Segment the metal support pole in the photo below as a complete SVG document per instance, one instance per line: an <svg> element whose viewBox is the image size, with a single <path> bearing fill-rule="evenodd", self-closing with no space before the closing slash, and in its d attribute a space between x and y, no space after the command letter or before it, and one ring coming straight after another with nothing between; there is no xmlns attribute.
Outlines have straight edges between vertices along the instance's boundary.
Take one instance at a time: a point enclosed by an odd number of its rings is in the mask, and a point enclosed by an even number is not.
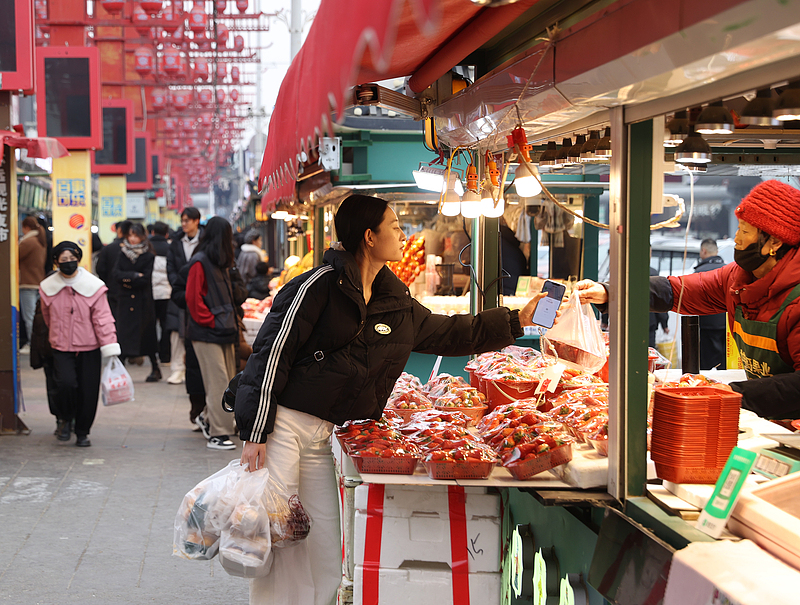
<svg viewBox="0 0 800 605"><path fill-rule="evenodd" d="M303 21L302 14L302 0L292 0L291 5L290 28L290 45L291 59L292 61L301 48L302 42Z"/></svg>
<svg viewBox="0 0 800 605"><path fill-rule="evenodd" d="M473 220L472 237L472 241L470 249L470 262L472 266L472 272L470 284L470 309L472 314L478 314L484 309L484 302L482 294L484 285L484 259L483 254L484 240L483 240L485 217L481 216Z"/></svg>

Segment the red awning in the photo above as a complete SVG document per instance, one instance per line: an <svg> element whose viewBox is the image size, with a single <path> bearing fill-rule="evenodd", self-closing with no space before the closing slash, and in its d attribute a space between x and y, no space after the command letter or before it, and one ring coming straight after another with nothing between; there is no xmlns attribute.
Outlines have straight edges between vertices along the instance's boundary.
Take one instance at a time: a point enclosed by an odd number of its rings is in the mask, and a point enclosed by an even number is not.
<svg viewBox="0 0 800 605"><path fill-rule="evenodd" d="M19 136L19 132L0 130L0 147L4 144L14 148L23 148L27 150L28 157L35 158L59 158L69 155L68 151L57 139L49 137L29 137ZM2 162L3 156L0 154L0 165Z"/></svg>
<svg viewBox="0 0 800 605"><path fill-rule="evenodd" d="M268 139L258 181L265 209L280 201L293 199L299 154L317 146L317 137L331 130L331 113L340 118L343 113L345 96L354 85L413 74L412 89L422 90L503 29L539 0L526 0L496 8L484 8L464 0L322 0L306 41L291 65L282 83L270 122Z"/></svg>

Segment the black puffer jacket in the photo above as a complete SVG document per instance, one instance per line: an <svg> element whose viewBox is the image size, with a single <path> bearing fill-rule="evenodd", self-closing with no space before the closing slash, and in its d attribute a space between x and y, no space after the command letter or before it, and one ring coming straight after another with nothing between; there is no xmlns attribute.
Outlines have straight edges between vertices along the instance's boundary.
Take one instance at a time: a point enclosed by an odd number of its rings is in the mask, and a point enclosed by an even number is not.
<svg viewBox="0 0 800 605"><path fill-rule="evenodd" d="M281 289L253 345L253 352L239 382L235 405L236 421L242 440L264 443L273 428L277 404L338 424L353 419L379 418L392 388L412 351L450 356L465 355L505 347L523 334L517 312L502 308L485 311L477 316L461 315L450 317L433 314L411 297L409 291L389 269L384 267L374 280L370 304L365 306L358 266L350 253L327 250L321 265L292 280Z"/></svg>

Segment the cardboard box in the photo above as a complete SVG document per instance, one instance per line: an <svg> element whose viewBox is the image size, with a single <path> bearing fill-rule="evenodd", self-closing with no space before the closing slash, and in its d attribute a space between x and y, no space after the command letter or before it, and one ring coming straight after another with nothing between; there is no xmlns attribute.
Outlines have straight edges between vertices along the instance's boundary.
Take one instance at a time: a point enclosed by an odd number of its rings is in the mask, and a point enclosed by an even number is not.
<svg viewBox="0 0 800 605"><path fill-rule="evenodd" d="M429 604L444 605L462 605L466 600L458 598L459 592L454 597L453 574L449 569L443 569L432 566L421 566L396 569L379 568L370 572L360 565L356 565L353 589L353 605L425 605ZM482 605L500 605L502 573L469 573L466 580L470 603ZM377 579L377 586L370 583ZM376 593L378 600L374 600Z"/></svg>

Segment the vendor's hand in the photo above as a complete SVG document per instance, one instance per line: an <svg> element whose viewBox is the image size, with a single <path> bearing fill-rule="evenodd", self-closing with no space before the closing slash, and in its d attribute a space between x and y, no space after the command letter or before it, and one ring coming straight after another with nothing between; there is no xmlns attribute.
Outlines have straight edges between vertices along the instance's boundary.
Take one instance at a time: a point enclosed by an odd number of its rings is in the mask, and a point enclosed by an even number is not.
<svg viewBox="0 0 800 605"><path fill-rule="evenodd" d="M602 285L591 280L582 280L576 283L575 288L578 292L581 303L604 304L608 302L608 294L606 290Z"/></svg>
<svg viewBox="0 0 800 605"><path fill-rule="evenodd" d="M519 319L521 327L525 327L534 325L532 321L533 316L539 301L546 296L546 293L541 292L534 295L523 308L519 312Z"/></svg>
<svg viewBox="0 0 800 605"><path fill-rule="evenodd" d="M254 471L264 467L266 452L266 443L262 444L246 441L243 447L241 459L241 464L248 466L248 471Z"/></svg>

